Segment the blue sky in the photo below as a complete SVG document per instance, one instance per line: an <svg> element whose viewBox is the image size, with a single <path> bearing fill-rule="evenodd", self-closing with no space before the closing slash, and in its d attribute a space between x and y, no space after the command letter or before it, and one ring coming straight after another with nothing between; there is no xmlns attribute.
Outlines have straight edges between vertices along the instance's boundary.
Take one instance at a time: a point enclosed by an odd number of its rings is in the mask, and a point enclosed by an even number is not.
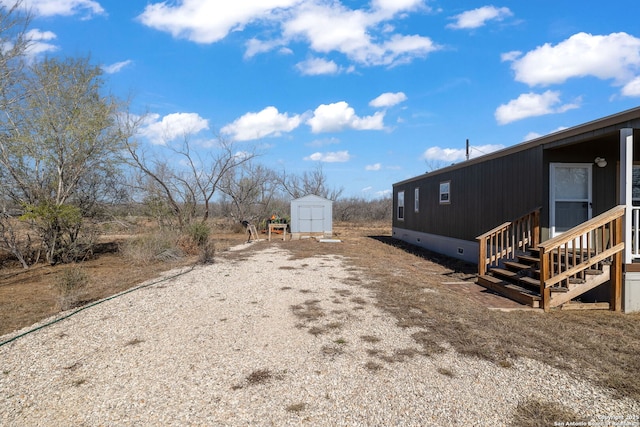
<svg viewBox="0 0 640 427"><path fill-rule="evenodd" d="M640 105L640 4L636 0L586 1L523 1L339 0L184 0L180 1L64 0L22 0L34 16L30 29L34 43L32 56L89 56L104 68L109 90L121 97L132 97L132 110L150 114L139 138L150 147L160 147L185 131L194 135L204 151L215 134L236 143L239 150L255 149L260 155L257 161L276 170L297 174L314 169L320 162L331 187L344 187L343 196L374 198L390 192L393 183L463 159L466 138L470 140L473 157Z"/></svg>

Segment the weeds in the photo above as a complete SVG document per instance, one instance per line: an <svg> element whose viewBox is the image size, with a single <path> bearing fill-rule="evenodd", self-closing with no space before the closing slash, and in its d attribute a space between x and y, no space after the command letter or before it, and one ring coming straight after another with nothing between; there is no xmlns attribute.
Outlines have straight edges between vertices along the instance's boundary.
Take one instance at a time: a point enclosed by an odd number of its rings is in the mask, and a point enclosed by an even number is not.
<svg viewBox="0 0 640 427"><path fill-rule="evenodd" d="M126 345L124 346L134 346L144 342L144 340L137 338L133 338L135 339L130 340L124 344Z"/></svg>
<svg viewBox="0 0 640 427"><path fill-rule="evenodd" d="M120 247L121 254L135 264L141 264L143 265L152 263L156 261L168 261L178 259L182 256L183 252L178 246L179 236L175 233L165 231L161 232L157 232L148 234L128 240Z"/></svg>
<svg viewBox="0 0 640 427"><path fill-rule="evenodd" d="M309 328L308 332L313 335L316 336L323 334L327 331L323 328L315 326L314 326L310 328Z"/></svg>
<svg viewBox="0 0 640 427"><path fill-rule="evenodd" d="M77 387L78 387L86 383L87 380L84 378L81 378L74 380L72 384Z"/></svg>
<svg viewBox="0 0 640 427"><path fill-rule="evenodd" d="M377 363L372 361L368 361L365 365L365 368L371 371L378 371L382 369L383 367L383 366Z"/></svg>
<svg viewBox="0 0 640 427"><path fill-rule="evenodd" d="M587 425L586 420L580 417L572 411L559 403L547 402L534 398L530 398L523 402L520 402L515 410L511 423L512 427L538 427L558 425Z"/></svg>
<svg viewBox="0 0 640 427"><path fill-rule="evenodd" d="M369 335L364 335L360 337L361 340L368 343L377 343L381 341L381 339L377 337Z"/></svg>
<svg viewBox="0 0 640 427"><path fill-rule="evenodd" d="M79 303L80 297L82 295L88 284L89 276L83 268L77 265L72 265L65 268L55 282L55 287L57 291L59 307L61 311L65 311L74 307Z"/></svg>
<svg viewBox="0 0 640 427"><path fill-rule="evenodd" d="M297 413L302 411L306 408L306 404L301 402L302 403L298 403L290 405L286 407L286 411L291 412Z"/></svg>
<svg viewBox="0 0 640 427"><path fill-rule="evenodd" d="M254 371L246 377L247 383L251 385L261 384L266 382L273 378L273 375L271 371L266 369L263 369Z"/></svg>
<svg viewBox="0 0 640 427"><path fill-rule="evenodd" d="M295 305L291 306L292 311L297 317L306 321L311 321L319 319L325 315L324 311L318 306L319 300L307 300L301 305Z"/></svg>
<svg viewBox="0 0 640 427"><path fill-rule="evenodd" d="M437 372L443 375L454 379L455 375L453 371L447 368L439 368L438 367Z"/></svg>

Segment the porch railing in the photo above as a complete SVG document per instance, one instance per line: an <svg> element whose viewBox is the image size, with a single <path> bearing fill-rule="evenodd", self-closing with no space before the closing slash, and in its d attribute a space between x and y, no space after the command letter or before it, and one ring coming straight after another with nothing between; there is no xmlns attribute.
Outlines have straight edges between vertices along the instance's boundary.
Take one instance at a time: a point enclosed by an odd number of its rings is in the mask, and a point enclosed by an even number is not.
<svg viewBox="0 0 640 427"><path fill-rule="evenodd" d="M591 269L597 269L598 264L605 262L610 264L611 300L610 305L613 310L619 311L621 307L622 267L623 252L625 245L623 239L623 217L626 209L625 205L620 205L560 235L539 244L540 254L540 292L545 312L551 308L551 288L560 286L568 288L572 279L579 278Z"/></svg>
<svg viewBox="0 0 640 427"><path fill-rule="evenodd" d="M479 244L479 275L484 275L490 267L495 266L503 259L512 259L516 257L517 251L525 251L531 247L535 247L539 244L540 234L540 207L512 221L507 222L477 237Z"/></svg>

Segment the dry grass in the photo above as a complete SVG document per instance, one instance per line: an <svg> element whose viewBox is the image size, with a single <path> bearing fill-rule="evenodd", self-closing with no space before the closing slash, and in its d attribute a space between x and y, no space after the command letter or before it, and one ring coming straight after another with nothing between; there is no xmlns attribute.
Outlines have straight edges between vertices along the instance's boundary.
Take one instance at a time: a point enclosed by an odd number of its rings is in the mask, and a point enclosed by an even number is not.
<svg viewBox="0 0 640 427"><path fill-rule="evenodd" d="M399 242L385 234L374 234L362 229L363 235L344 235L342 244L322 244L311 240L279 243L293 252L292 259L335 254L346 257L354 268L353 275L365 280L359 286L366 286L375 294L377 305L395 317L400 327L417 327L423 331L412 335L426 355L442 352L447 344L461 354L488 360L504 368L509 368L518 357L525 357L544 362L601 386L612 389L617 395L640 399L640 332L640 314L624 314L607 311L553 311L547 314L536 311L494 311L473 301L443 282L474 281L475 267ZM396 361L399 355L387 356Z"/></svg>
<svg viewBox="0 0 640 427"><path fill-rule="evenodd" d="M556 402L547 402L537 399L531 399L519 403L511 421L512 427L545 427L557 425L587 425L588 420L581 418L571 410Z"/></svg>
<svg viewBox="0 0 640 427"><path fill-rule="evenodd" d="M223 256L239 262L247 259L251 251L275 245L291 250L293 260L317 256L344 256L350 265L350 286L366 286L375 299L375 304L394 317L400 327L415 327L421 330L412 336L425 355L443 352L446 345L465 355L487 360L507 369L521 356L544 362L599 385L613 389L618 395L640 400L640 314L628 315L605 311L553 311L547 314L529 311L500 312L491 310L470 300L446 282L473 281L475 268L391 239L389 224L334 224L337 238L343 241L339 244L322 244L314 240L258 242L246 251L224 253L224 247L245 242L245 235L216 236L216 256ZM0 335L27 326L56 313L56 296L53 284L61 269L47 266L38 266L28 270L3 268L0 272ZM106 297L154 277L163 269L173 268L178 265L155 262L149 265L132 265L114 251L105 250L83 265L91 278L91 284L84 295L88 301ZM291 309L307 327L314 326L327 332L330 325L310 325L326 315L318 300L309 299ZM544 419L536 412L539 405L544 413L559 409L547 403L530 401L522 403L517 413L533 414L533 418ZM415 348L384 356L377 349L368 349L369 356L396 362L417 355ZM333 342L321 350L328 356L338 356L346 345ZM351 293L337 290L335 297L349 301ZM364 343L375 344L375 338L361 337ZM356 300L353 310L366 301ZM185 258L181 263L196 262ZM372 363L368 370L377 370Z"/></svg>
<svg viewBox="0 0 640 427"><path fill-rule="evenodd" d="M306 408L306 404L304 403L295 403L297 404L293 404L286 407L286 409L288 412L292 412L297 413L302 411Z"/></svg>
<svg viewBox="0 0 640 427"><path fill-rule="evenodd" d="M198 255L170 259L163 261L150 255L165 246L154 237L138 240L144 242L137 253L134 244L127 246L127 239L121 236L114 236L98 244L95 248L93 257L80 264L88 280L81 293L75 295L70 307L82 305L119 293L158 276L160 272L182 266L198 263ZM65 280L64 275L69 266L62 265L54 266L39 264L25 270L8 258L0 258L0 336L31 325L60 312L60 295L56 284ZM232 234L224 234L214 233L213 240L218 256L230 247L243 243L246 239L244 233ZM124 255L120 250L125 247L132 249Z"/></svg>

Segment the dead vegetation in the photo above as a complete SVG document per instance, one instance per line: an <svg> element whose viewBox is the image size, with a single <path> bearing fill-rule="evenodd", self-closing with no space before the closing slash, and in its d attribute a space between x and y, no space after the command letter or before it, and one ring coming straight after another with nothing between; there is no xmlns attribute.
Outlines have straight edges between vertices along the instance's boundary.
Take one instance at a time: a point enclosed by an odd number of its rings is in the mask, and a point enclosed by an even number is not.
<svg viewBox="0 0 640 427"><path fill-rule="evenodd" d="M248 258L248 252L276 244L291 251L293 260L319 256L343 256L351 263L349 286L367 286L373 299L354 298L348 290L334 289L333 302L341 301L345 310L339 313L348 314L365 304L375 304L394 317L399 326L419 328L413 335L418 349L399 349L390 355L371 347L366 350L372 360L364 367L371 372L412 357L441 353L449 347L464 355L488 360L508 370L518 358L525 357L544 362L609 389L620 395L640 400L640 314L627 315L606 311L553 311L546 314L534 311L494 311L468 298L447 282L474 282L475 268L399 242L390 237L390 226L383 224L335 224L336 237L343 242L338 244L323 244L312 240L259 242L245 251L225 252L223 248L245 242L245 234L214 235L217 256L225 256L239 263ZM57 297L53 283L63 270L59 267L37 266L27 270L5 266L0 271L0 335L30 325L57 312ZM81 265L90 277L89 286L83 292L83 300L92 301L117 293L156 276L161 270L196 261L187 257L175 262L132 263L117 252L118 243L104 246L112 249L97 252L94 258ZM315 335L334 334L339 341L340 321L334 318L338 311L324 311L310 289L299 291L307 300L290 308L304 329ZM532 417L544 420L542 412L557 413L551 418L572 420L575 414L562 413L563 409L541 401L528 401L519 405L516 417ZM338 358L350 343L333 341L321 349L326 356ZM382 337L363 335L355 345L374 346ZM440 374L455 377L456 372L444 367ZM523 424L516 420L513 425L546 425L542 423ZM240 388L252 382L247 378ZM283 292L292 290L285 286Z"/></svg>
<svg viewBox="0 0 640 427"><path fill-rule="evenodd" d="M624 314L607 311L553 311L547 314L537 311L518 310L506 312L493 310L467 298L452 285L445 283L475 281L475 266L447 258L395 240L386 235L370 233L346 238L340 245L326 245L311 241L281 243L293 252L294 259L331 254L343 255L357 268L352 274L366 279L359 286L367 286L375 295L376 304L393 316L400 327L415 327L421 330L412 336L421 347L423 355L439 353L449 346L461 354L490 361L507 369L520 357L541 361L611 390L619 396L640 399L640 318L640 314ZM397 359L396 355L376 355L380 358Z"/></svg>

